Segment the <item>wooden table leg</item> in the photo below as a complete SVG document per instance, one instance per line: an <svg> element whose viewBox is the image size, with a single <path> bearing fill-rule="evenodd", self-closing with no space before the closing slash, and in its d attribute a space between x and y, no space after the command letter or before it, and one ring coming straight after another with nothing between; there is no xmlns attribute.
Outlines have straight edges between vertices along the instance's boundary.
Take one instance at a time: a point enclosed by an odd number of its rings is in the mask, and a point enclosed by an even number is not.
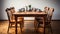
<svg viewBox="0 0 60 34"><path fill-rule="evenodd" d="M15 15L15 22L16 20L15 27L15 34L17 34L17 17Z"/></svg>
<svg viewBox="0 0 60 34"><path fill-rule="evenodd" d="M45 34L45 17L43 17L43 23L44 33L42 34Z"/></svg>
<svg viewBox="0 0 60 34"><path fill-rule="evenodd" d="M34 23L35 33L38 29L37 28L37 22L35 18Z"/></svg>

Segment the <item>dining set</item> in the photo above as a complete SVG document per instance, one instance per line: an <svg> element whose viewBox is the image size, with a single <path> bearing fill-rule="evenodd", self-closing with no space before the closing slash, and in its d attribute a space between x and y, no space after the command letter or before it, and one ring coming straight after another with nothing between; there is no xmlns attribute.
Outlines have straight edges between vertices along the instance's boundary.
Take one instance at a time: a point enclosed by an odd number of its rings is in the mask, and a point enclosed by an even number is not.
<svg viewBox="0 0 60 34"><path fill-rule="evenodd" d="M31 4L30 6L29 4L30 10L24 10L24 8L21 10L20 8L19 11L15 11L15 8L14 7L6 8L6 10L5 10L7 14L8 20L9 22L8 29L7 33L9 34L9 28L13 26L14 23L15 25L15 34L17 34L17 27L18 29L17 24L21 25L20 26L20 31L23 32L22 30L24 26L24 17L35 17L34 21L34 25L35 31L38 29L41 23L43 24L44 31L43 34L45 34L45 29L46 25L50 24L50 25L51 27L51 22L53 13L54 12L54 8L46 7L48 6L44 7L44 10L42 12L40 9L38 10L35 8L34 7L31 11ZM53 33L52 28L52 26L51 29L52 34Z"/></svg>

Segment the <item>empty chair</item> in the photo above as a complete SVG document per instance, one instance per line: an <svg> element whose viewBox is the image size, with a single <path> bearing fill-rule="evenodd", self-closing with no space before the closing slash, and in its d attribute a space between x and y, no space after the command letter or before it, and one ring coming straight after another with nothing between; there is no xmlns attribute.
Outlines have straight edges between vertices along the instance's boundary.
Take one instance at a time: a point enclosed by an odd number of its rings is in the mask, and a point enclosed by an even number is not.
<svg viewBox="0 0 60 34"><path fill-rule="evenodd" d="M53 17L54 8L48 8L50 9L46 11L47 15L47 17L45 17L45 28L48 24L51 30L51 33L53 34L51 25L52 15ZM38 27L39 27L42 21L38 20Z"/></svg>
<svg viewBox="0 0 60 34"><path fill-rule="evenodd" d="M39 23L37 24L39 24L42 22L43 18L44 17L35 17L35 19L39 22L41 22ZM49 9L49 7L44 7L44 10L42 10L46 13L48 13ZM40 11L41 11L41 10L40 9ZM38 26L39 26L40 25L38 25Z"/></svg>
<svg viewBox="0 0 60 34"><path fill-rule="evenodd" d="M54 8L49 8L49 9L46 20L48 20L44 23L46 23L45 26L49 25L49 28L51 29L50 32L51 30L51 34L53 34L53 33L51 25L52 21L51 22L54 10Z"/></svg>
<svg viewBox="0 0 60 34"><path fill-rule="evenodd" d="M9 28L14 25L12 24L15 24L15 18L13 14L15 11L14 7L10 7L12 8L7 8L6 11L8 17L9 23L8 29L7 33L9 33ZM20 23L20 28L22 32L23 25L21 24L24 24L23 19L24 18L19 19L18 17L17 21L19 25Z"/></svg>

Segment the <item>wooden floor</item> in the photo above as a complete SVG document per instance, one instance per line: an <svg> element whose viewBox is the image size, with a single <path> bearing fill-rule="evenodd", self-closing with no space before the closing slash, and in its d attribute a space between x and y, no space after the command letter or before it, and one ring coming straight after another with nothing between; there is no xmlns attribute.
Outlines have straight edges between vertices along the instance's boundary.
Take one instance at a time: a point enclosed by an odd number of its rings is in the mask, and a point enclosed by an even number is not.
<svg viewBox="0 0 60 34"><path fill-rule="evenodd" d="M43 32L43 28L41 27L37 30L40 32L35 32L34 29L34 21L24 21L24 25L23 32L22 34L42 34ZM52 26L53 34L60 34L60 21L52 21L51 26ZM7 31L9 22L7 21L0 21L0 34L7 34ZM12 27L11 29L10 27L9 34L15 34L15 27ZM45 30L46 34L51 34L51 32L49 28L46 28ZM18 34L21 34L20 29L18 26Z"/></svg>

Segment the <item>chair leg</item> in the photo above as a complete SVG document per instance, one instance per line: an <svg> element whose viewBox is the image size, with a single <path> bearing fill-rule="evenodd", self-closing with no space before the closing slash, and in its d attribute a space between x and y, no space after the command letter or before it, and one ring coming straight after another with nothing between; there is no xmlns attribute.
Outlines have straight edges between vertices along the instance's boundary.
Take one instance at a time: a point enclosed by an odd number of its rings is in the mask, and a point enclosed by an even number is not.
<svg viewBox="0 0 60 34"><path fill-rule="evenodd" d="M22 33L22 24L20 22L20 29Z"/></svg>
<svg viewBox="0 0 60 34"><path fill-rule="evenodd" d="M50 23L51 33L53 34L53 31L51 25Z"/></svg>
<svg viewBox="0 0 60 34"><path fill-rule="evenodd" d="M21 24L22 29L24 26L24 20Z"/></svg>
<svg viewBox="0 0 60 34"><path fill-rule="evenodd" d="M38 30L38 24L35 18L34 23L35 32L39 31Z"/></svg>
<svg viewBox="0 0 60 34"><path fill-rule="evenodd" d="M38 29L40 27L40 23L38 23Z"/></svg>
<svg viewBox="0 0 60 34"><path fill-rule="evenodd" d="M9 22L7 34L9 34L10 23Z"/></svg>
<svg viewBox="0 0 60 34"><path fill-rule="evenodd" d="M52 28L50 23L49 25L49 33L53 34Z"/></svg>

